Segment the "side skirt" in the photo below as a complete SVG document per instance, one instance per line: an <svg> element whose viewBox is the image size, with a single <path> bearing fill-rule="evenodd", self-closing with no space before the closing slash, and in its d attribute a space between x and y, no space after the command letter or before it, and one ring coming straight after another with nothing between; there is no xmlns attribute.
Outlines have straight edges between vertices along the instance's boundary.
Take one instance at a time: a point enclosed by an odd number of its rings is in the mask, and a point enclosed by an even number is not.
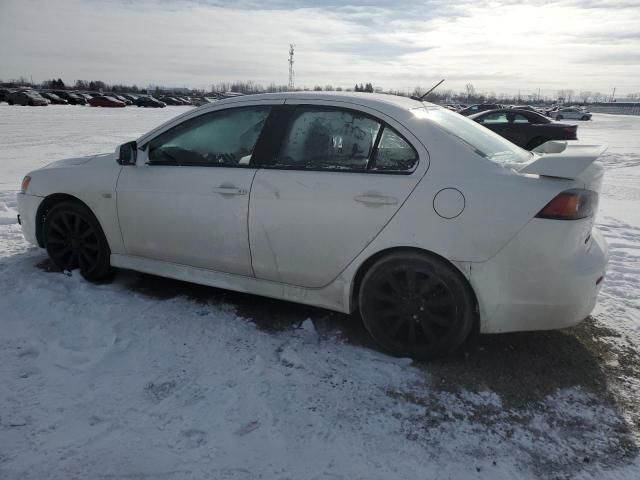
<svg viewBox="0 0 640 480"><path fill-rule="evenodd" d="M344 303L348 297L345 293L350 288L339 278L326 287L316 289L299 287L245 276L226 273L135 256L118 254L111 254L110 261L112 266L204 285L252 294L314 306L341 312L348 313L349 306Z"/></svg>

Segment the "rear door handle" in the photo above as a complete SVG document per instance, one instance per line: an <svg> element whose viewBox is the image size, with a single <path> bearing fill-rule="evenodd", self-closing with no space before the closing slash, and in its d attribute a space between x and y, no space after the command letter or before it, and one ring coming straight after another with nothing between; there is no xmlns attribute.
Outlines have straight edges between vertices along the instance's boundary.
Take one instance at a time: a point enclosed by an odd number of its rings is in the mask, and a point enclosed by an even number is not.
<svg viewBox="0 0 640 480"><path fill-rule="evenodd" d="M388 205L393 205L398 203L398 199L394 197L379 195L359 195L354 198L356 201L367 204Z"/></svg>
<svg viewBox="0 0 640 480"><path fill-rule="evenodd" d="M212 189L213 192L225 195L245 195L248 193L246 189L239 188L231 186L219 186L221 187L216 187Z"/></svg>

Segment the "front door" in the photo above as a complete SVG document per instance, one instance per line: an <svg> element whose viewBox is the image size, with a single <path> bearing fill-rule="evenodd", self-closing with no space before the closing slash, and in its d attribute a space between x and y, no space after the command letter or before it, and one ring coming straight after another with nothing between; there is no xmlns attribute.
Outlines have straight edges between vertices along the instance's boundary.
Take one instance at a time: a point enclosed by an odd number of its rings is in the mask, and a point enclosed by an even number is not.
<svg viewBox="0 0 640 480"><path fill-rule="evenodd" d="M243 275L252 275L247 225L249 193L256 170L249 164L264 125L272 107L267 105L228 108L208 113L189 119L154 137L139 150L137 165L123 167L117 186L118 217L127 254L184 265Z"/></svg>
<svg viewBox="0 0 640 480"><path fill-rule="evenodd" d="M319 287L329 284L374 239L398 210L426 170L429 160L423 146L413 147L400 132L410 135L399 126L393 126L363 111L344 108L344 103L331 106L308 103L287 107L291 110L282 133L283 140L271 164L257 171L252 189L249 213L249 228L254 272L256 277L304 287Z"/></svg>

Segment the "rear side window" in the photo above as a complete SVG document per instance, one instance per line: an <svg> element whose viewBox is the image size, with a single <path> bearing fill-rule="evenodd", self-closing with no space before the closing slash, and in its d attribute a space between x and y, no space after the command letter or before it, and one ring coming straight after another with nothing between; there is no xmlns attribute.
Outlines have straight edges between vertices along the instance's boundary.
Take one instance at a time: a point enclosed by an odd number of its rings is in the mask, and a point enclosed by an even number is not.
<svg viewBox="0 0 640 480"><path fill-rule="evenodd" d="M332 108L299 107L293 114L274 167L317 170L392 172L408 172L419 162L417 152L401 135L383 122L362 112Z"/></svg>
<svg viewBox="0 0 640 480"><path fill-rule="evenodd" d="M513 122L516 123L529 123L529 119L523 115L521 114L516 114L515 113Z"/></svg>
<svg viewBox="0 0 640 480"><path fill-rule="evenodd" d="M507 112L496 112L494 113L490 113L485 115L480 118L480 123L487 124L508 124Z"/></svg>
<svg viewBox="0 0 640 480"><path fill-rule="evenodd" d="M376 171L407 171L412 170L418 161L418 157L417 153L412 146L395 131L391 127L385 126L377 148L372 169Z"/></svg>
<svg viewBox="0 0 640 480"><path fill-rule="evenodd" d="M279 155L276 162L276 166L284 166L308 168L365 170L371 157L378 132L382 125L368 116L355 112L343 110L311 109L298 109L293 115Z"/></svg>

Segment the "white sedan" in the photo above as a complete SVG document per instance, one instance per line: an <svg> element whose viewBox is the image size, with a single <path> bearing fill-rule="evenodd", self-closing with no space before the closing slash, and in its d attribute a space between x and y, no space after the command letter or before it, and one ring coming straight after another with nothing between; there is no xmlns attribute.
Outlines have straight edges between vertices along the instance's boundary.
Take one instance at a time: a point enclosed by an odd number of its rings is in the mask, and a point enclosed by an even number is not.
<svg viewBox="0 0 640 480"><path fill-rule="evenodd" d="M227 99L187 112L109 154L59 161L27 174L18 201L21 225L26 239L46 249L53 262L63 269L78 269L88 281L107 279L116 267L328 308L347 313L358 311L372 337L391 353L425 359L455 351L474 328L484 333L561 328L578 323L592 312L608 260L607 246L594 224L603 170L598 158L601 147L550 142L529 153L471 120L437 106L391 95L309 93L305 92L246 96Z"/></svg>
<svg viewBox="0 0 640 480"><path fill-rule="evenodd" d="M574 108L561 108L557 110L550 113L555 120L571 119L582 120L591 120L592 114L584 109Z"/></svg>

